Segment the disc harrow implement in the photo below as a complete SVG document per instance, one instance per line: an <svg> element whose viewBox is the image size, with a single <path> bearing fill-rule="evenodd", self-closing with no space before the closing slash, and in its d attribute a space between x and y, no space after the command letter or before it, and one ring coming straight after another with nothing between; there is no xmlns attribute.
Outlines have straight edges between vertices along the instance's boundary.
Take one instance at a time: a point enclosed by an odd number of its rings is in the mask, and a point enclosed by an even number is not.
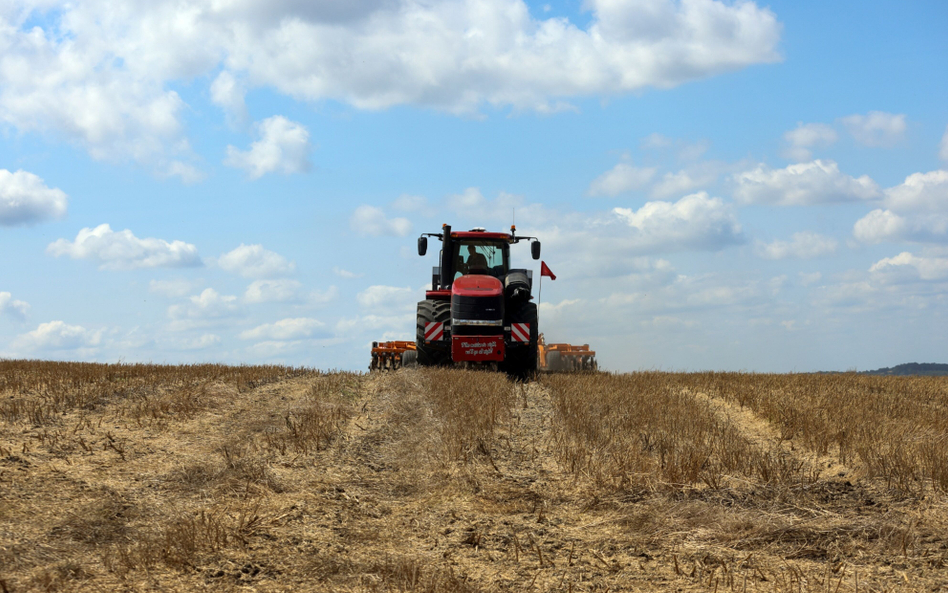
<svg viewBox="0 0 948 593"><path fill-rule="evenodd" d="M386 342L373 342L372 346L371 357L370 371L385 370L394 370L406 366L413 366L417 360L417 347L415 342L411 341L388 341Z"/></svg>
<svg viewBox="0 0 948 593"><path fill-rule="evenodd" d="M571 372L594 371L598 370L598 364L596 360L596 352L590 349L589 344L577 345L565 343L557 343L547 344L542 333L538 340L539 360L539 367L541 371L550 372Z"/></svg>

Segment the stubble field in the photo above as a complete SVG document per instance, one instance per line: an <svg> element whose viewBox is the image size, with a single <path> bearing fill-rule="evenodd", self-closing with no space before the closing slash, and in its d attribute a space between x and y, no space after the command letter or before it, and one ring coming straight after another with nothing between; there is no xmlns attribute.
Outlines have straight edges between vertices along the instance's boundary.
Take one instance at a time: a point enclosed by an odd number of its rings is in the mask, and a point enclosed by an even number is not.
<svg viewBox="0 0 948 593"><path fill-rule="evenodd" d="M782 591L948 591L948 379L841 375L672 374L661 373L549 375L527 384L513 383L500 374L419 368L369 376L275 367L109 365L0 361L0 592L31 591Z"/></svg>

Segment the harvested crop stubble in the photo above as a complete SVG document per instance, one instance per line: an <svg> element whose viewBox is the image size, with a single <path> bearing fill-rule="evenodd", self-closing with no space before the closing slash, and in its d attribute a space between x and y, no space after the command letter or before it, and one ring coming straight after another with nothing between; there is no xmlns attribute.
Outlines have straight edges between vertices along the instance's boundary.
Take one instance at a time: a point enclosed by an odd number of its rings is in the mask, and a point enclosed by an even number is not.
<svg viewBox="0 0 948 593"><path fill-rule="evenodd" d="M557 592L654 591L843 592L862 591L928 591L948 588L948 504L941 492L928 490L924 498L886 486L884 479L811 472L809 444L781 438L782 428L720 393L702 394L698 376L660 373L560 376L528 384L510 382L501 374L444 369L407 369L381 374L324 373L275 367L154 367L147 365L64 365L14 361L4 376L0 402L19 402L0 417L0 591L320 591L365 592L544 591Z"/></svg>
<svg viewBox="0 0 948 593"><path fill-rule="evenodd" d="M425 489L450 489L473 478L472 465L488 464L498 425L509 420L515 397L510 384L501 374L447 369L427 369L423 372L404 371L386 378L374 377L368 385L376 400L376 413L367 418L366 434L361 453L369 466L396 469L397 473L390 477L392 487L404 492L422 493Z"/></svg>
<svg viewBox="0 0 948 593"><path fill-rule="evenodd" d="M562 464L574 472L590 476L598 486L621 489L633 486L651 488L703 485L715 488L722 486L730 477L757 480L773 485L797 483L806 478L800 464L778 450L759 447L744 437L734 425L718 415L707 403L696 399L684 390L681 375L652 372L623 375L594 374L573 376L553 375L543 379L552 391L557 422L563 430L557 432L555 449Z"/></svg>
<svg viewBox="0 0 948 593"><path fill-rule="evenodd" d="M278 366L230 366L210 364L191 365L105 364L0 359L0 412L0 419L13 423L21 421L37 425L58 424L62 414L77 410L92 412L114 403L122 404L124 415L147 421L164 417L188 415L200 410L205 401L208 387L215 385L233 387L238 393L259 386L312 372L308 369Z"/></svg>
<svg viewBox="0 0 948 593"><path fill-rule="evenodd" d="M580 484L587 482L596 502L611 493L640 501L629 509L626 521L653 543L679 541L684 549L713 549L715 556L743 551L760 557L775 553L787 559L843 560L849 558L901 558L897 565L944 569L948 553L946 499L937 490L919 498L932 457L905 454L906 450L929 451L943 443L934 431L945 408L945 382L911 382L892 385L883 380L856 376L812 377L734 374L676 374L647 372L622 375L549 376L542 379L550 389L554 407L553 454ZM862 462L869 470L826 474L819 466L829 458L832 469ZM844 442L842 455L817 434L821 427ZM822 578L812 574L800 579L823 591L830 583L829 570ZM948 587L948 579L936 578L923 587ZM916 590L913 579L901 572L906 590ZM863 568L863 588L877 589L884 580L869 584ZM895 393L908 402L903 409L892 398ZM845 394L838 409L831 394ZM803 586L793 578L787 585L792 591ZM836 575L831 587L842 586L843 578ZM898 588L888 581L883 590Z"/></svg>
<svg viewBox="0 0 948 593"><path fill-rule="evenodd" d="M487 374L470 371L456 371L439 369L426 374L421 385L421 393L427 394L433 408L434 415L440 419L442 436L450 458L468 460L478 450L482 452L489 446L499 422L509 419L514 397L510 384L502 375L494 373Z"/></svg>
<svg viewBox="0 0 948 593"><path fill-rule="evenodd" d="M125 365L0 361L0 564L0 579L7 588L10 571L19 575L16 590L75 590L88 581L94 590L95 575L121 575L192 569L215 555L246 549L248 538L259 533L271 510L261 508L260 499L296 488L296 481L281 470L294 464L285 458L326 448L348 419L354 390L360 390L360 376L343 373L322 374L312 370L273 366L259 367ZM42 414L24 414L21 410L43 410Z"/></svg>
<svg viewBox="0 0 948 593"><path fill-rule="evenodd" d="M904 492L921 495L930 488L943 492L948 491L948 379L941 377L879 377L854 374L804 374L782 375L729 373L702 373L682 376L683 384L692 390L702 391L749 408L778 427L783 439L796 440L820 455L835 455L842 464L861 464L868 476L882 478L887 484Z"/></svg>

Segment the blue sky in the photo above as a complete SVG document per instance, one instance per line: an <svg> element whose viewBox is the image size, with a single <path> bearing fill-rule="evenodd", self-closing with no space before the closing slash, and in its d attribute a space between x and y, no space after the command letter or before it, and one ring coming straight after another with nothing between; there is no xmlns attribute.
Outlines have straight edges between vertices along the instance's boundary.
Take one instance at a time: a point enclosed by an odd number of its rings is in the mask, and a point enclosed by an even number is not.
<svg viewBox="0 0 948 593"><path fill-rule="evenodd" d="M948 362L948 36L948 6L943 2L717 2L710 0L600 0L526 3L520 0L131 2L37 0L0 6L0 357L106 361L282 363L357 370L366 367L371 340L413 338L415 302L422 298L435 257L417 257L414 237L441 227L506 229L514 215L519 230L541 238L544 259L559 279L542 283L541 329L550 340L592 344L606 369L802 371L866 369L912 361ZM520 245L514 263L539 267Z"/></svg>

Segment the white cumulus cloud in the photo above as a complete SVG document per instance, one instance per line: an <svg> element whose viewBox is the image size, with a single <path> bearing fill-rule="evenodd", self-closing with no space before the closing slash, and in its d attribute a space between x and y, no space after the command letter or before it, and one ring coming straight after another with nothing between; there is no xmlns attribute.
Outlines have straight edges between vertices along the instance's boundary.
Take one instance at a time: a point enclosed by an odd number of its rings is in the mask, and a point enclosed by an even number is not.
<svg viewBox="0 0 948 593"><path fill-rule="evenodd" d="M179 178L181 182L187 185L192 185L202 181L205 177L205 173L195 166L178 160L175 160L160 168L156 169L156 173L164 177L175 177Z"/></svg>
<svg viewBox="0 0 948 593"><path fill-rule="evenodd" d="M240 338L247 340L264 340L281 341L307 339L324 335L325 323L312 318L287 318L273 323L260 325L252 329L241 332Z"/></svg>
<svg viewBox="0 0 948 593"><path fill-rule="evenodd" d="M898 241L929 242L943 242L948 240L948 214L911 214L904 216L887 209L877 209L872 211L855 223L853 233L856 239L866 243L876 243Z"/></svg>
<svg viewBox="0 0 948 593"><path fill-rule="evenodd" d="M926 173L916 173L908 176L903 183L885 190L883 202L886 208L873 210L855 223L853 232L856 239L868 243L876 243L888 241L932 242L939 243L948 241L948 170L937 170Z"/></svg>
<svg viewBox="0 0 948 593"><path fill-rule="evenodd" d="M675 203L660 201L648 202L636 211L625 208L613 208L614 214L628 226L628 233L624 239L633 250L642 253L696 249L701 250L715 250L743 241L741 227L731 209L719 198L711 198L705 191L683 197Z"/></svg>
<svg viewBox="0 0 948 593"><path fill-rule="evenodd" d="M858 144L873 147L888 147L894 145L903 138L906 128L906 116L902 114L895 114L877 111L871 111L865 115L856 114L844 117L840 120Z"/></svg>
<svg viewBox="0 0 948 593"><path fill-rule="evenodd" d="M373 285L358 293L356 299L361 307L377 312L388 312L402 310L413 309L417 300L418 293L409 287L398 287L379 285Z"/></svg>
<svg viewBox="0 0 948 593"><path fill-rule="evenodd" d="M183 131L179 117L185 104L177 93L164 87L167 81L184 73L148 69L156 64L143 63L144 54L158 55L156 32L143 31L141 27L160 23L142 23L135 7L127 4L119 9L104 2L92 2L82 5L28 6L0 13L0 120L22 132L35 132L66 140L83 147L95 158L113 160L130 159L158 163L182 152ZM20 27L34 10L52 17L45 29L38 26ZM167 31L187 22L187 16L175 24L172 11L165 8L161 19ZM180 60L180 49L168 52Z"/></svg>
<svg viewBox="0 0 948 593"><path fill-rule="evenodd" d="M20 320L25 320L30 310L30 305L25 301L13 299L11 292L0 292L0 315L8 315Z"/></svg>
<svg viewBox="0 0 948 593"><path fill-rule="evenodd" d="M280 116L273 116L259 123L257 128L260 139L252 143L250 150L242 151L233 146L227 146L226 165L245 170L251 179L257 179L265 174L275 172L287 174L305 172L310 169L309 156L311 149L308 130L302 125Z"/></svg>
<svg viewBox="0 0 948 593"><path fill-rule="evenodd" d="M521 232L540 237L543 243L543 257L559 277L576 279L619 279L636 284L661 285L674 280L677 273L666 259L649 257L669 253L695 251L718 251L746 240L732 206L702 191L674 201L651 201L638 208L614 208L606 212L584 213L541 212L537 219L543 224L531 224ZM513 265L520 266L529 262L529 249L517 246Z"/></svg>
<svg viewBox="0 0 948 593"><path fill-rule="evenodd" d="M909 224L906 219L889 210L875 209L859 220L854 225L854 235L858 240L869 243L876 243L888 240L899 240L905 238L909 229Z"/></svg>
<svg viewBox="0 0 948 593"><path fill-rule="evenodd" d="M51 219L61 218L66 214L68 198L64 192L56 188L49 188L39 176L20 170L13 172L0 168L0 226L29 225Z"/></svg>
<svg viewBox="0 0 948 593"><path fill-rule="evenodd" d="M549 217L551 213L540 204L527 204L524 195L515 194L500 190L493 199L486 198L478 187L469 187L460 193L447 195L443 201L443 205L454 212L455 228L469 228L479 226L490 226L496 224L505 226L511 224L511 216L515 213L517 221L529 220L531 225L543 224Z"/></svg>
<svg viewBox="0 0 948 593"><path fill-rule="evenodd" d="M642 168L636 167L628 162L621 162L592 181L586 192L588 196L607 196L612 197L645 187L655 175L656 169L652 167Z"/></svg>
<svg viewBox="0 0 948 593"><path fill-rule="evenodd" d="M785 206L800 206L831 203L871 200L881 197L881 193L876 183L866 175L857 178L841 173L836 162L831 161L815 160L808 163L793 164L781 169L772 169L760 164L756 169L737 174L731 177L735 184L734 197L742 203L773 204Z"/></svg>
<svg viewBox="0 0 948 593"><path fill-rule="evenodd" d="M174 339L166 341L166 346L175 350L189 351L205 349L220 344L222 340L220 336L212 333L206 333L194 338L184 338Z"/></svg>
<svg viewBox="0 0 948 593"><path fill-rule="evenodd" d="M246 245L242 244L235 249L220 256L216 261L217 266L229 272L236 273L247 278L274 278L290 274L295 271L295 263L289 261L284 257L257 244Z"/></svg>
<svg viewBox="0 0 948 593"><path fill-rule="evenodd" d="M458 194L452 194L448 196L447 201L448 205L453 209L457 211L463 211L480 210L486 207L488 200L483 195L479 188L474 187L470 187Z"/></svg>
<svg viewBox="0 0 948 593"><path fill-rule="evenodd" d="M407 219L402 217L388 218L381 208L367 205L363 205L356 208L350 219L350 226L353 231L364 236L404 236L411 232L411 222Z"/></svg>
<svg viewBox="0 0 948 593"><path fill-rule="evenodd" d="M810 259L834 253L838 245L837 240L809 231L804 231L792 234L790 241L777 240L768 244L762 243L758 245L757 252L763 258L776 260L789 258Z"/></svg>
<svg viewBox="0 0 948 593"><path fill-rule="evenodd" d="M401 1L359 3L349 24L330 23L318 9L292 20L286 18L271 30L252 29L246 45L234 48L233 65L246 70L252 80L278 88L287 94L312 100L335 97L362 108L377 109L408 103L427 105L455 112L472 112L481 104L506 105L546 112L564 108L559 97L626 92L649 86L669 87L686 81L750 64L778 60L776 48L780 27L772 13L749 2L734 7L707 0L668 5L650 21L652 26L642 27L640 4L597 0L589 3L595 19L586 31L561 18L536 20L522 0L442 0L425 3Z"/></svg>
<svg viewBox="0 0 948 593"><path fill-rule="evenodd" d="M338 100L361 109L381 109L400 104L422 105L467 114L486 104L547 112L568 108L568 97L624 94L647 87L665 88L754 64L778 61L781 26L773 12L752 2L731 3L714 0L651 3L589 0L592 18L583 28L561 17L537 19L523 0L377 0L318 2L178 2L170 0L116 3L103 0L80 2L19 3L0 11L0 120L18 130L63 137L86 148L94 157L166 163L188 149L182 118L188 107L172 87L213 78L208 95L231 114L242 111L242 93L263 87L302 101Z"/></svg>
<svg viewBox="0 0 948 593"><path fill-rule="evenodd" d="M900 212L913 211L943 212L948 214L948 170L936 170L926 173L915 173L906 177L905 181L901 184L885 190L885 206Z"/></svg>
<svg viewBox="0 0 948 593"><path fill-rule="evenodd" d="M287 302L299 300L300 296L301 282L290 279L277 279L275 280L258 280L251 283L246 290L244 297L245 302L252 303L277 302Z"/></svg>
<svg viewBox="0 0 948 593"><path fill-rule="evenodd" d="M834 128L825 124L817 123L811 123L805 124L801 123L793 130L784 133L784 139L787 145L783 153L786 158L800 162L810 160L812 155L811 148L831 146L838 140L838 134Z"/></svg>
<svg viewBox="0 0 948 593"><path fill-rule="evenodd" d="M884 258L870 266L870 272L880 274L887 280L891 282L920 280L925 281L939 281L948 280L948 258L917 256L909 252L903 252L898 255L890 258Z"/></svg>
<svg viewBox="0 0 948 593"><path fill-rule="evenodd" d="M660 180L652 188L650 192L651 196L657 198L670 198L684 195L691 191L708 186L716 181L719 174L717 163L708 162L672 173L665 173Z"/></svg>
<svg viewBox="0 0 948 593"><path fill-rule="evenodd" d="M98 346L101 342L103 330L90 330L78 325L69 325L61 321L52 321L46 323L42 323L34 330L21 335L14 339L11 345L12 350L20 352L57 351L91 348Z"/></svg>
<svg viewBox="0 0 948 593"><path fill-rule="evenodd" d="M238 80L231 72L221 71L211 85L210 90L211 100L225 110L232 124L240 124L246 121L248 116L245 101L246 88L243 82Z"/></svg>
<svg viewBox="0 0 948 593"><path fill-rule="evenodd" d="M178 240L170 242L155 238L138 238L128 229L116 232L111 229L109 224L102 224L94 228L82 228L74 241L60 239L48 245L46 251L53 256L67 256L74 259L87 259L100 261L100 269L117 270L164 267L192 267L202 265L195 245Z"/></svg>
<svg viewBox="0 0 948 593"><path fill-rule="evenodd" d="M333 285L324 290L315 290L308 293L305 297L305 303L311 306L323 306L336 300L339 294L338 288L334 285Z"/></svg>
<svg viewBox="0 0 948 593"><path fill-rule="evenodd" d="M212 288L207 288L198 295L191 296L186 303L173 305L168 308L168 316L174 320L189 319L193 320L214 319L231 316L238 311L237 296L227 295L222 295Z"/></svg>

